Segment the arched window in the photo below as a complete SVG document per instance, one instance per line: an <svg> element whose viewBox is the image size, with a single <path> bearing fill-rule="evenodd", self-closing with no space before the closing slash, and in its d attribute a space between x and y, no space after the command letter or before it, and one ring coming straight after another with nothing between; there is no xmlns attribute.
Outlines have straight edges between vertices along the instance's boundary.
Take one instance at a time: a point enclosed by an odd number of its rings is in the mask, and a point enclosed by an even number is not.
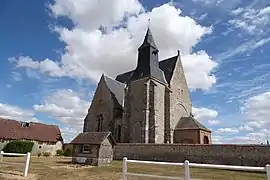
<svg viewBox="0 0 270 180"><path fill-rule="evenodd" d="M209 138L206 136L204 136L203 141L204 144L209 144Z"/></svg>
<svg viewBox="0 0 270 180"><path fill-rule="evenodd" d="M98 128L97 126L97 131L100 132L102 131L103 115L102 114L100 115L98 115L97 118Z"/></svg>

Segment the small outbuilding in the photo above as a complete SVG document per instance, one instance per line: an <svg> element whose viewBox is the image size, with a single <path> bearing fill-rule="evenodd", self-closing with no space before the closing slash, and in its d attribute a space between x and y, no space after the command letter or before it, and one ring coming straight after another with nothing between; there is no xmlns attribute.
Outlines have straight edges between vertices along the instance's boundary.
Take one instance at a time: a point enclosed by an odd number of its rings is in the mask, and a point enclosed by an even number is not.
<svg viewBox="0 0 270 180"><path fill-rule="evenodd" d="M101 166L110 163L113 159L113 150L116 143L115 139L113 137L110 132L85 132L81 133L76 137L74 139L70 144L74 145L73 146L72 159L72 163L80 164L84 164L96 166Z"/></svg>
<svg viewBox="0 0 270 180"><path fill-rule="evenodd" d="M211 131L198 121L195 119L193 115L188 116L190 117L182 117L176 126L175 130L174 131L174 143L187 144L211 144Z"/></svg>

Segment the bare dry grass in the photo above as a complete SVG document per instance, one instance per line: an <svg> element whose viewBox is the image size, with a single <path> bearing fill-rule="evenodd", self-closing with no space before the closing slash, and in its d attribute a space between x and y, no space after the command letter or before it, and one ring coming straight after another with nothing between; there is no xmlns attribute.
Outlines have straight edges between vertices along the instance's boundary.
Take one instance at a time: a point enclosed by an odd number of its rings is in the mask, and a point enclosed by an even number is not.
<svg viewBox="0 0 270 180"><path fill-rule="evenodd" d="M122 165L122 161L115 161L110 165L102 167L93 167L89 166L81 167L76 167L70 163L71 159L70 158L48 157L31 157L31 160L29 172L29 177L27 177L27 180L121 180ZM219 170L207 169L191 168L191 177L196 179L213 180L265 180L266 178L265 174L259 173L254 173L242 172ZM128 172L139 173L154 174L158 175L171 176L183 177L184 169L180 167L169 166L136 164L128 163ZM15 167L1 166L0 164L0 179L7 180L21 180L26 179L22 177L23 167ZM128 180L137 180L156 179L156 178L129 177ZM4 161L10 162L12 161L17 162L23 159L19 158L6 158L5 156Z"/></svg>

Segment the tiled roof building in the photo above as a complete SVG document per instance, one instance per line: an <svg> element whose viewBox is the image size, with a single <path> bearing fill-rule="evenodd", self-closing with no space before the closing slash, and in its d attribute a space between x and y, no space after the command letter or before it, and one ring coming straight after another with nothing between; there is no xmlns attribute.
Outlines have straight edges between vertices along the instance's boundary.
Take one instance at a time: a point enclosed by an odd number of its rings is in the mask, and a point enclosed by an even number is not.
<svg viewBox="0 0 270 180"><path fill-rule="evenodd" d="M62 148L63 140L60 129L55 125L50 125L34 122L22 122L14 120L4 119L0 119L0 150L3 149L6 144L11 141L16 140L25 140L34 141L35 143L33 148L32 153L35 154L41 153L47 151L51 153L51 154L55 154L57 150Z"/></svg>

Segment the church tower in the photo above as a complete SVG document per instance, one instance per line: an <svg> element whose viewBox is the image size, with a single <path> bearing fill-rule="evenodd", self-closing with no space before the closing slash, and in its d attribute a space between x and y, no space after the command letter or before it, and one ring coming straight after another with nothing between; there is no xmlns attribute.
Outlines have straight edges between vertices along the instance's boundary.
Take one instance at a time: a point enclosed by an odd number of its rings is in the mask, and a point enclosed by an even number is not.
<svg viewBox="0 0 270 180"><path fill-rule="evenodd" d="M138 52L138 57L137 66L134 72L130 78L129 77L129 81L133 81L145 78L149 78L150 77L163 84L167 84L163 71L159 68L159 60L158 55L159 51L154 41L150 28L148 28L143 42L141 46L139 47Z"/></svg>
<svg viewBox="0 0 270 180"><path fill-rule="evenodd" d="M123 142L138 143L164 143L164 125L165 119L164 114L165 94L165 90L168 84L165 78L164 73L159 67L159 60L158 55L159 51L154 41L150 28L148 28L144 40L142 44L138 49L138 57L137 64L136 68L128 79L127 84L125 91L125 99L123 124L125 124L123 131Z"/></svg>

